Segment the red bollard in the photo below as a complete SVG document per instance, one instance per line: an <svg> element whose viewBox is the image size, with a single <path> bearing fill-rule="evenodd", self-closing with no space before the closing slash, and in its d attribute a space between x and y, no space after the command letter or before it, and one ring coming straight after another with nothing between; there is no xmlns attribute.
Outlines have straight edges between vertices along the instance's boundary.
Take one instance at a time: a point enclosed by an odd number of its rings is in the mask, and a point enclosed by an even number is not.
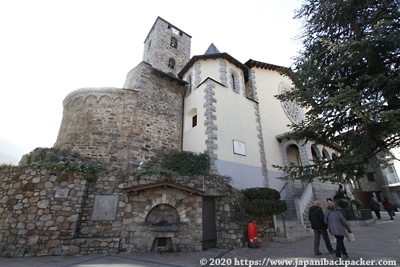
<svg viewBox="0 0 400 267"><path fill-rule="evenodd" d="M257 241L257 237L258 233L256 224L254 222L250 221L247 225L247 234L249 241L249 248L258 247Z"/></svg>

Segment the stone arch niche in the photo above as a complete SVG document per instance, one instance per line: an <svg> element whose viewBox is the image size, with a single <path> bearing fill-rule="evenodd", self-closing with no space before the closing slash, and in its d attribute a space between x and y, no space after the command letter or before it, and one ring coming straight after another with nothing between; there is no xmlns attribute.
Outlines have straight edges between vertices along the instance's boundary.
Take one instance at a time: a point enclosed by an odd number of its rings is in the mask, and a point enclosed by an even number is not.
<svg viewBox="0 0 400 267"><path fill-rule="evenodd" d="M164 181L161 182L150 183L123 189L125 192L129 193L127 201L132 205L131 221L126 223L126 231L128 237L127 242L128 250L137 251L164 251L201 250L202 244L202 223L201 219L202 215L202 191L175 183Z"/></svg>
<svg viewBox="0 0 400 267"><path fill-rule="evenodd" d="M154 236L151 247L150 251L170 251L168 252L176 251L176 248L172 239L176 235L171 233L176 232L179 230L180 217L179 214L173 206L166 204L159 204L151 209L147 215L145 221L149 226L149 230Z"/></svg>
<svg viewBox="0 0 400 267"><path fill-rule="evenodd" d="M180 218L179 214L175 208L170 205L166 204L161 204L152 208L148 213L146 217L145 222L151 226L150 230L157 231L177 231L180 223Z"/></svg>

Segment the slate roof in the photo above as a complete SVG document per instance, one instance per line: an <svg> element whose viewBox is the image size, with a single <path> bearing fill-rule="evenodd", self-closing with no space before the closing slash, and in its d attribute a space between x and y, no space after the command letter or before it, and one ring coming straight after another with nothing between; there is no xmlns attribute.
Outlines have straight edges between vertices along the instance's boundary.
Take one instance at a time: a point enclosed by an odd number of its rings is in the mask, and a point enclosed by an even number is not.
<svg viewBox="0 0 400 267"><path fill-rule="evenodd" d="M244 74L245 82L248 80L248 67L242 63L237 60L227 53L221 53L216 47L213 43L211 43L204 55L193 56L180 72L178 73L178 77L182 79L183 75L197 60L204 59L212 59L223 58L227 60L231 63L235 65L242 70Z"/></svg>
<svg viewBox="0 0 400 267"><path fill-rule="evenodd" d="M219 54L220 52L212 42L204 54L205 55L215 54Z"/></svg>

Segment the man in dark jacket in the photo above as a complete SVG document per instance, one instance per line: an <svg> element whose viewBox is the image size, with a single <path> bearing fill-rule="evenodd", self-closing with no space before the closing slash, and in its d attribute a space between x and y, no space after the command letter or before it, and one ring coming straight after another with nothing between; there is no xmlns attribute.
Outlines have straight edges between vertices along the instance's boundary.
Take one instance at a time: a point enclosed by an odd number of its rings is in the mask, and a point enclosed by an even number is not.
<svg viewBox="0 0 400 267"><path fill-rule="evenodd" d="M387 212L389 215L391 219L389 220L393 220L393 211L394 207L392 203L386 198L384 198L384 201L383 199L382 204L384 208Z"/></svg>
<svg viewBox="0 0 400 267"><path fill-rule="evenodd" d="M375 212L377 219L381 219L380 210L380 206L378 202L373 199L375 198L371 198L370 203L370 209Z"/></svg>
<svg viewBox="0 0 400 267"><path fill-rule="evenodd" d="M320 201L314 201L314 205L310 207L309 212L308 218L311 223L311 226L314 232L314 251L315 255L320 255L322 254L319 249L321 236L322 235L329 253L333 253L335 252L331 244L327 231L327 226L324 222L324 215L323 210L322 210Z"/></svg>

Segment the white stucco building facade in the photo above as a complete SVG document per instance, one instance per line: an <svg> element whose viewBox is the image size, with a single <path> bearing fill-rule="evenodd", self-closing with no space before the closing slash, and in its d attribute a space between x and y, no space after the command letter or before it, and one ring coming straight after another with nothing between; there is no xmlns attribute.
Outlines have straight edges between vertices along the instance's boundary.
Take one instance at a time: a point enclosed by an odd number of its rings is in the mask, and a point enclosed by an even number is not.
<svg viewBox="0 0 400 267"><path fill-rule="evenodd" d="M301 220L307 205L314 199L320 199L324 205L327 200L334 197L339 184L315 182L306 184L300 181L287 181L280 178L286 175L278 171L273 165L285 166L291 163L306 165L317 159L331 159L336 152L331 148L295 141L289 138L290 124L299 122L303 119L305 111L293 102L282 103L275 96L286 90L292 90L292 81L280 73L285 67L250 59L245 63L240 62L227 52L220 52L214 44L210 44L203 55L190 55L191 36L165 20L158 18L146 39L143 60L160 70L186 82L186 88L183 101L182 142L182 150L208 154L210 158L210 172L218 175L229 176L233 187L240 189L255 187L268 187L278 190L283 198L290 202L296 201L297 219ZM349 196L354 197L351 193L352 189L361 190L348 183L347 188Z"/></svg>

